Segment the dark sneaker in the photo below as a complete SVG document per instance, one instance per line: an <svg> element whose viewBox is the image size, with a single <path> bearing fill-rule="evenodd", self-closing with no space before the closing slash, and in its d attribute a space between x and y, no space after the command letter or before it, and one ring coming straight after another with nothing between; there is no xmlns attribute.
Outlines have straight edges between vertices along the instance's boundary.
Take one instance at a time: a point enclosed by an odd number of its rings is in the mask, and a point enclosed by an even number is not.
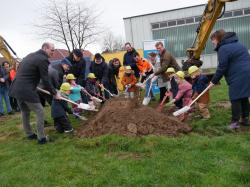
<svg viewBox="0 0 250 187"><path fill-rule="evenodd" d="M244 126L249 126L250 125L249 122L249 118L243 118L240 122L241 125Z"/></svg>
<svg viewBox="0 0 250 187"><path fill-rule="evenodd" d="M15 112L13 111L11 111L6 114L11 115L15 114Z"/></svg>
<svg viewBox="0 0 250 187"><path fill-rule="evenodd" d="M31 134L33 135L30 135L27 137L29 140L33 140L37 139L37 135L35 134Z"/></svg>
<svg viewBox="0 0 250 187"><path fill-rule="evenodd" d="M49 140L49 138L47 136L41 139L38 139L38 144L46 144Z"/></svg>
<svg viewBox="0 0 250 187"><path fill-rule="evenodd" d="M229 129L234 130L240 128L240 126L238 122L231 122L230 126L229 124Z"/></svg>

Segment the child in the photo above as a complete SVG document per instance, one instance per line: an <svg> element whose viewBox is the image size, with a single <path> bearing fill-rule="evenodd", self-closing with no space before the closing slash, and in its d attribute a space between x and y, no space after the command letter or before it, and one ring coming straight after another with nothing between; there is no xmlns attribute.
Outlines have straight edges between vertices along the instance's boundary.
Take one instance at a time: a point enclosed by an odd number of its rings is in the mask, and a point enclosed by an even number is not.
<svg viewBox="0 0 250 187"><path fill-rule="evenodd" d="M73 130L67 115L66 112L70 114L72 114L72 112L68 105L66 101L62 100L53 99L52 101L51 110L51 115L54 121L54 125L56 129L59 133L61 133L66 132L64 133L72 132ZM60 88L61 95L67 97L69 96L71 87L69 83L63 83Z"/></svg>
<svg viewBox="0 0 250 187"><path fill-rule="evenodd" d="M195 99L199 94L205 90L209 83L209 82L208 78L204 75L202 75L200 69L196 66L191 66L188 70L188 72L191 77L193 81L192 90L193 88L193 94L192 99ZM208 119L210 118L210 114L208 109L209 99L209 91L207 91L204 95L199 98L196 105L203 119Z"/></svg>
<svg viewBox="0 0 250 187"><path fill-rule="evenodd" d="M77 103L81 103L82 102L81 95L81 89L82 89L80 85L77 85L75 80L76 80L75 76L72 74L68 74L66 77L67 82L70 84L71 88L71 93L69 95L69 99ZM81 109L77 108L77 105L73 105L72 108L73 108L73 112L75 115L79 115L82 111Z"/></svg>
<svg viewBox="0 0 250 187"><path fill-rule="evenodd" d="M175 79L175 73L176 73L174 68L173 67L169 67L171 68L168 68L166 72L170 80L171 89L170 90L172 93L172 97L175 98L178 92L178 85ZM179 109L183 107L182 100L183 99L179 99L181 100L175 101L175 106Z"/></svg>
<svg viewBox="0 0 250 187"><path fill-rule="evenodd" d="M101 99L103 99L100 95L99 88L97 82L96 77L94 73L89 73L87 77L86 84L85 88L88 93L93 96L98 97ZM88 102L91 102L92 101L91 97L87 96L88 100Z"/></svg>
<svg viewBox="0 0 250 187"><path fill-rule="evenodd" d="M133 71L130 66L125 66L125 72L123 77L121 83L125 88L125 98L134 98L135 89L136 89L135 87L136 81L137 83L136 78L133 72Z"/></svg>
<svg viewBox="0 0 250 187"><path fill-rule="evenodd" d="M175 78L178 85L178 90L177 94L174 98L170 103L173 103L177 101L182 100L183 104L183 106L185 106L189 105L192 101L192 85L184 79L185 75L184 72L180 71L179 71L175 74L176 76ZM187 116L186 114L183 114L179 116L180 121L184 121L185 120Z"/></svg>

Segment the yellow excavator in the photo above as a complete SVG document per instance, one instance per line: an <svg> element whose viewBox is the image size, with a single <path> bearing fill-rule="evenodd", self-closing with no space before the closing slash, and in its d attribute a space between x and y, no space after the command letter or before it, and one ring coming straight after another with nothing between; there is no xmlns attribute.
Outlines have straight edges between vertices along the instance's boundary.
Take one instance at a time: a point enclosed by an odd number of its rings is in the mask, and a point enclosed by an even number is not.
<svg viewBox="0 0 250 187"><path fill-rule="evenodd" d="M208 0L208 2L206 6L202 16L200 22L196 31L197 34L194 41L192 45L192 47L188 48L187 51L188 60L184 61L182 69L186 72L190 66L195 65L199 67L204 63L200 60L200 56L205 47L205 45L212 30L217 20L218 19L222 17L225 11L225 4L228 2L238 1L236 0Z"/></svg>
<svg viewBox="0 0 250 187"><path fill-rule="evenodd" d="M14 64L15 61L18 61L19 58L18 58L16 53L15 52L11 47L1 35L0 36L0 53L6 60L7 61L11 64ZM11 51L16 57L15 59L11 54L9 50L11 50Z"/></svg>

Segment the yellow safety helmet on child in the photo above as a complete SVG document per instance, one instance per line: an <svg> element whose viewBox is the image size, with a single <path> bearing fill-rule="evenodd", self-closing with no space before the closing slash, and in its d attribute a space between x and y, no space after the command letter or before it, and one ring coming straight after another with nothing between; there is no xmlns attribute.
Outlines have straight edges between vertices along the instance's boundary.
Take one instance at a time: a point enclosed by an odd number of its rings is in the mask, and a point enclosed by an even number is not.
<svg viewBox="0 0 250 187"><path fill-rule="evenodd" d="M169 73L175 73L175 69L173 67L169 67L166 72Z"/></svg>
<svg viewBox="0 0 250 187"><path fill-rule="evenodd" d="M176 74L180 79L184 79L185 75L183 71L178 71Z"/></svg>
<svg viewBox="0 0 250 187"><path fill-rule="evenodd" d="M88 78L95 79L96 77L94 73L89 73L87 77Z"/></svg>
<svg viewBox="0 0 250 187"><path fill-rule="evenodd" d="M75 80L76 79L74 75L72 74L68 74L66 77L67 80Z"/></svg>
<svg viewBox="0 0 250 187"><path fill-rule="evenodd" d="M190 75L199 70L200 69L196 66L191 66L190 68L189 66L188 73Z"/></svg>
<svg viewBox="0 0 250 187"><path fill-rule="evenodd" d="M67 91L71 90L71 88L70 84L66 82L67 83L63 83L60 87L60 91L64 92Z"/></svg>

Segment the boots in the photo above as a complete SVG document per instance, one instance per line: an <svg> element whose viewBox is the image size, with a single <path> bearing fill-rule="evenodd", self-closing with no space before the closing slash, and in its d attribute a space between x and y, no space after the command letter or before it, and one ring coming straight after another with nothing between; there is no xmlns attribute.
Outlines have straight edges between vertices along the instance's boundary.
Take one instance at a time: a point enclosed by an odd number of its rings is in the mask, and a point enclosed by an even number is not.
<svg viewBox="0 0 250 187"><path fill-rule="evenodd" d="M240 122L241 125L244 126L249 126L250 125L249 122L249 118L247 116L246 118L242 118Z"/></svg>

